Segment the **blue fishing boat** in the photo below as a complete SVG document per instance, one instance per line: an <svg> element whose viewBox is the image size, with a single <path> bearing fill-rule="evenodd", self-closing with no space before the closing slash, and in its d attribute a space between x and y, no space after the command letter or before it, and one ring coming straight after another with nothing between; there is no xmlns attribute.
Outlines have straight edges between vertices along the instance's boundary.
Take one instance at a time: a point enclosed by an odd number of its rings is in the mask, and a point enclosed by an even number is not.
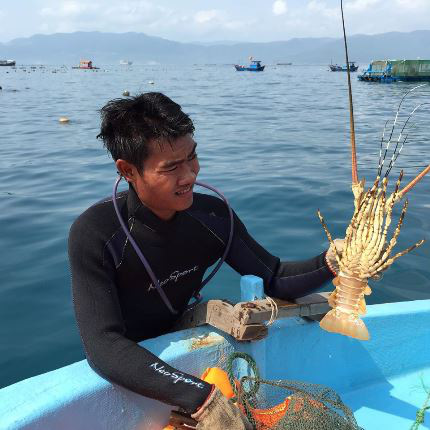
<svg viewBox="0 0 430 430"><path fill-rule="evenodd" d="M361 74L356 77L360 81L372 82L387 83L392 83L398 81L397 77L393 76L392 71L392 64L386 64L384 68L373 67L373 63L370 63L367 69Z"/></svg>
<svg viewBox="0 0 430 430"><path fill-rule="evenodd" d="M253 314L254 323L235 327L231 335L207 325L182 330L144 341L140 344L171 365L186 372L199 376L208 367L219 366L220 358L234 351L245 351L256 360L261 376L269 380L290 379L322 384L336 390L345 404L352 410L359 425L368 430L387 428L391 430L410 428L415 421L419 410L424 421L424 404L429 401L430 373L430 299L368 306L367 313L363 318L371 336L370 341L361 341L321 330L318 323L307 318L311 315L327 311L328 306L323 293L298 300L296 304L279 305L277 320L269 328ZM93 371L84 360L23 381L0 390L0 429L11 430L37 429L50 430L129 430L133 429L160 430L169 422L171 406L144 397L108 382ZM263 290L261 280L253 276L245 276L241 280L242 303L232 306L232 315L240 315L237 320L243 323L247 310L261 307ZM265 329L265 338L252 342L241 342L235 339L241 333L242 337L259 325ZM244 373L248 370L240 364L237 370ZM254 305L247 302L258 298Z"/></svg>
<svg viewBox="0 0 430 430"><path fill-rule="evenodd" d="M342 66L337 64L330 64L329 67L331 72L345 72L347 71L347 67L346 65ZM358 69L358 67L353 60L349 64L350 72L356 72Z"/></svg>
<svg viewBox="0 0 430 430"><path fill-rule="evenodd" d="M235 65L236 72L237 71L254 71L252 72L264 71L265 66L263 65L261 65L261 61L259 60L253 60L251 56L250 59L251 62L250 62L249 66L241 65Z"/></svg>

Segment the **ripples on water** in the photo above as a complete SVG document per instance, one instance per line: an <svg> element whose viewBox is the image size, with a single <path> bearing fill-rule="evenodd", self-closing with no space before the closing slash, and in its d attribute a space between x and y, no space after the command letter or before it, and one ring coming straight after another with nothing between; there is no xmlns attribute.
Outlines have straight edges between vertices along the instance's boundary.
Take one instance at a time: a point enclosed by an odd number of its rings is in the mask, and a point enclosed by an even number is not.
<svg viewBox="0 0 430 430"><path fill-rule="evenodd" d="M88 206L110 193L115 174L114 166L96 137L99 125L99 110L108 100L119 97L126 88L133 94L148 91L162 91L179 103L195 122L201 168L200 179L219 187L225 194L254 237L270 251L284 259L301 259L315 255L327 247L327 241L316 215L317 208L321 209L334 236L341 237L351 215L349 127L345 73L329 73L324 66L269 67L262 73L238 73L230 66L202 67L157 66L153 67L112 68L98 71L67 70L52 74L52 68L31 70L0 68L0 127L2 180L0 184L1 267L0 312L0 386L82 359L83 355L71 305L70 280L67 259L67 237L70 224ZM354 78L353 84L360 177L374 178L379 150L379 138L385 121L392 118L402 95L412 84L382 85L356 82ZM374 287L368 301L372 303L430 298L430 245L426 244L411 255L401 258ZM398 246L399 250L422 238L428 239L430 205L429 182L427 177L410 195L410 204ZM430 160L428 148L429 110L416 115L417 128L410 136L398 165L405 168L407 180ZM205 290L205 298L222 297L238 300L238 275L226 266ZM428 101L429 88L421 88L405 102L406 111L420 102ZM57 123L60 116L69 116L71 123L63 125Z"/></svg>

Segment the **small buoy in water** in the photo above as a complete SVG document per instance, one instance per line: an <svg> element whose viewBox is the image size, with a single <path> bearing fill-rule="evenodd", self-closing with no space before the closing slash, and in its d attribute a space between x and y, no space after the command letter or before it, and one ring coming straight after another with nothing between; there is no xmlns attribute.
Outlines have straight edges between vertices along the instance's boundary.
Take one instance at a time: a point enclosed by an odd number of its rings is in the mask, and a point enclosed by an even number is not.
<svg viewBox="0 0 430 430"><path fill-rule="evenodd" d="M65 117L60 117L59 120L60 123L68 123L70 122L69 118Z"/></svg>
<svg viewBox="0 0 430 430"><path fill-rule="evenodd" d="M156 82L152 81L148 81L149 82L147 83L152 85Z"/></svg>
<svg viewBox="0 0 430 430"><path fill-rule="evenodd" d="M123 96L128 97L130 95L129 91L125 90L124 90L122 94Z"/></svg>

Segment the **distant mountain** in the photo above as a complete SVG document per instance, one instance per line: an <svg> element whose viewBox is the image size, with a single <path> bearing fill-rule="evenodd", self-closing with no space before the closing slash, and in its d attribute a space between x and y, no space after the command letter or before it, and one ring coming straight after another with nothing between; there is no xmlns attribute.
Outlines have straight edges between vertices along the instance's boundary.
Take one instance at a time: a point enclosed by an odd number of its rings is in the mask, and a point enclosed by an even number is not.
<svg viewBox="0 0 430 430"><path fill-rule="evenodd" d="M331 61L339 63L344 63L343 38L297 38L286 41L263 43L238 43L228 42L216 44L190 43L182 43L151 36L141 33L122 33L76 32L47 35L37 35L27 38L19 38L0 45L0 59L15 59L18 64L38 63L75 65L83 58L92 59L95 65L118 64L119 60L125 58L132 60L134 64L152 64L156 63L169 64L244 63L250 55L260 58L264 63L291 62L298 64L327 64ZM373 59L414 59L418 57L430 59L430 30L421 30L408 33L393 32L375 35L356 35L348 38L349 53L350 59L363 64Z"/></svg>

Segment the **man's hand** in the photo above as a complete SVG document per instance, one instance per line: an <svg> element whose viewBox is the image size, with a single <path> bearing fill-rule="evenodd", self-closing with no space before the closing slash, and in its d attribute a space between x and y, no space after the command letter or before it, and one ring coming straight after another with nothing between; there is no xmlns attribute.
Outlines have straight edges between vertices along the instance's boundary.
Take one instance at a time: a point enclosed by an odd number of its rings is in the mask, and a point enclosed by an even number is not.
<svg viewBox="0 0 430 430"><path fill-rule="evenodd" d="M217 387L215 386L210 395L198 411L191 415L198 423L196 429L201 430L252 430L253 428L247 419L241 412L238 407L226 398Z"/></svg>

